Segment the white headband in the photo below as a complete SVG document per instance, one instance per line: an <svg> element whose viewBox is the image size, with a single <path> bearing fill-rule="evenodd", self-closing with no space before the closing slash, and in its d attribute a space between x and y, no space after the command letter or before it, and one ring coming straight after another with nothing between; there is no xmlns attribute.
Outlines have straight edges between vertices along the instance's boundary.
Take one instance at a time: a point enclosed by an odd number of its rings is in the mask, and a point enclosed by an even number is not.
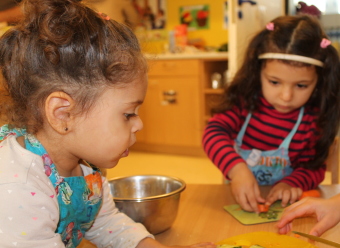
<svg viewBox="0 0 340 248"><path fill-rule="evenodd" d="M276 59L289 60L301 62L314 65L321 67L323 67L324 63L322 61L308 57L298 55L279 53L263 53L265 54L261 54L257 57L260 59Z"/></svg>

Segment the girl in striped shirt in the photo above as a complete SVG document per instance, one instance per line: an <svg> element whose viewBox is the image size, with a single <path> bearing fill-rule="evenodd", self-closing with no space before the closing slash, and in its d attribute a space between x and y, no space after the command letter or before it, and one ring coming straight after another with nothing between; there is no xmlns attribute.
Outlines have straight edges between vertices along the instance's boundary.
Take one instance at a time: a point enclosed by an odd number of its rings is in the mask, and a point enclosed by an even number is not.
<svg viewBox="0 0 340 248"><path fill-rule="evenodd" d="M303 15L278 17L266 25L264 29L255 36L249 44L243 64L224 94L224 98L215 115L210 119L203 136L203 145L206 153L211 160L231 183L232 192L236 200L244 210L258 212L258 203L264 203L270 205L277 200L282 200L283 207L298 200L303 191L315 188L323 181L325 172L325 160L328 155L328 151L338 131L340 110L339 95L340 76L338 53L327 38L318 21L312 17ZM259 185L274 185L265 198L260 194Z"/></svg>

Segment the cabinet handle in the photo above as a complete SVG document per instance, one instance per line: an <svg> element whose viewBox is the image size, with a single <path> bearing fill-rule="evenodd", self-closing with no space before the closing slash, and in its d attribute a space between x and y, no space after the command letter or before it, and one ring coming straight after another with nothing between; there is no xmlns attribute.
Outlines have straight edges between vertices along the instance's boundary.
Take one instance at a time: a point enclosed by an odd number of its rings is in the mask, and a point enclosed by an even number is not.
<svg viewBox="0 0 340 248"><path fill-rule="evenodd" d="M162 105L175 104L177 103L177 98L176 100L177 92L174 90L166 90L168 91L163 91L163 98Z"/></svg>
<svg viewBox="0 0 340 248"><path fill-rule="evenodd" d="M177 102L177 100L175 99L167 99L163 101L163 105L172 104L176 104Z"/></svg>
<svg viewBox="0 0 340 248"><path fill-rule="evenodd" d="M163 91L163 95L166 96L174 96L178 93L174 90L169 90L167 91Z"/></svg>

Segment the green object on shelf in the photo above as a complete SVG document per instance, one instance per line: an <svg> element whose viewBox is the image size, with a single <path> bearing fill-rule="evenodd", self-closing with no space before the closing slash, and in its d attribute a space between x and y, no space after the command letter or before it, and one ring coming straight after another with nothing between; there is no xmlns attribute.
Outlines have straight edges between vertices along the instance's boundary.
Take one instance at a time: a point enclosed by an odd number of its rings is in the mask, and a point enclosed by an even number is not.
<svg viewBox="0 0 340 248"><path fill-rule="evenodd" d="M218 51L223 52L228 51L228 43L225 43L221 45L218 49Z"/></svg>

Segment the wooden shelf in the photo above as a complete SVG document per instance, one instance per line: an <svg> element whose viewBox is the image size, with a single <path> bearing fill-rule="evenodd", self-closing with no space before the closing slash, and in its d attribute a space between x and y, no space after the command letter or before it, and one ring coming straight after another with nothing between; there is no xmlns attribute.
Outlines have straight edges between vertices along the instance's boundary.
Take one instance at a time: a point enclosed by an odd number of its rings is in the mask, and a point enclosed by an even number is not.
<svg viewBox="0 0 340 248"><path fill-rule="evenodd" d="M224 93L224 89L218 89L206 88L205 90L204 88L204 93L207 94L222 94Z"/></svg>
<svg viewBox="0 0 340 248"><path fill-rule="evenodd" d="M219 101L224 92L224 89L211 89L211 74L218 73L222 75L222 81L228 66L228 61L227 56L219 56L193 58L188 56L186 59L173 56L173 58L162 56L157 59L149 59L150 69L148 74L149 78L148 91L143 106L140 110L140 115L144 123L144 129L137 133L137 142L134 146L134 149L138 150L169 153L185 155L198 155L202 153L202 135L206 125L210 117L211 110ZM163 103L168 100L169 96L163 93L169 91L173 91L177 93L172 97L176 100L168 104Z"/></svg>

